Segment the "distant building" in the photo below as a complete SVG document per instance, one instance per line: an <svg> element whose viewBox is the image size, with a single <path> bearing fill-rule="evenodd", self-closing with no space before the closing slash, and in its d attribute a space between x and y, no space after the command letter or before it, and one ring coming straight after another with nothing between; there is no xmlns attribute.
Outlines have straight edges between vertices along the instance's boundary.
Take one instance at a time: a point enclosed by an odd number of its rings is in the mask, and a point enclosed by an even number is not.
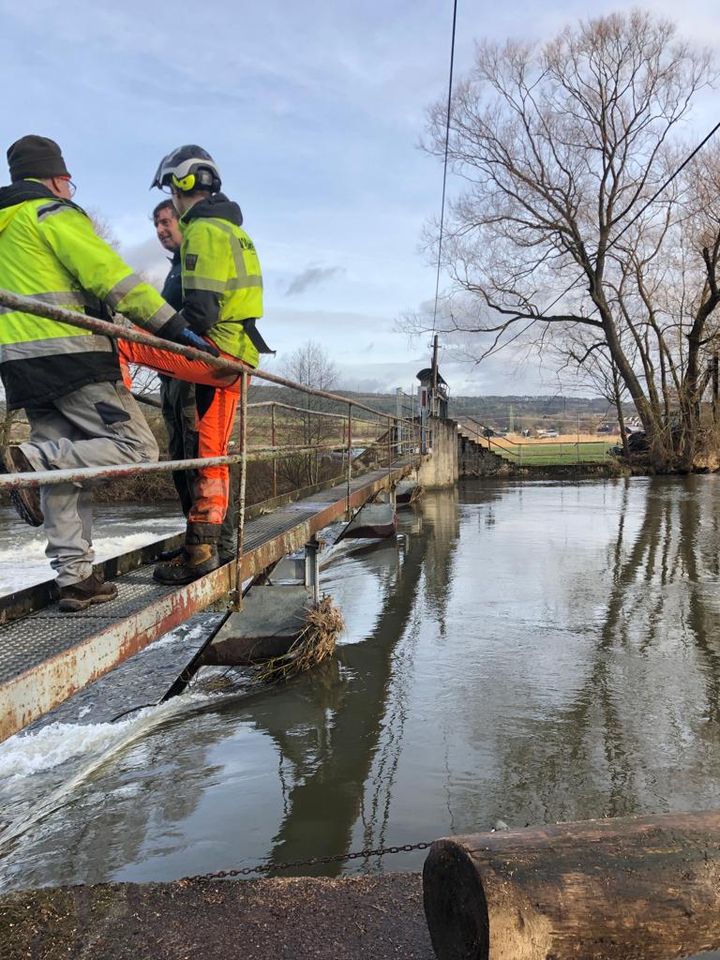
<svg viewBox="0 0 720 960"><path fill-rule="evenodd" d="M443 377L437 371L437 388L433 393L433 368L429 367L423 369L416 374L417 378L420 382L419 393L419 403L421 411L426 411L428 415L446 419L448 415L448 386Z"/></svg>

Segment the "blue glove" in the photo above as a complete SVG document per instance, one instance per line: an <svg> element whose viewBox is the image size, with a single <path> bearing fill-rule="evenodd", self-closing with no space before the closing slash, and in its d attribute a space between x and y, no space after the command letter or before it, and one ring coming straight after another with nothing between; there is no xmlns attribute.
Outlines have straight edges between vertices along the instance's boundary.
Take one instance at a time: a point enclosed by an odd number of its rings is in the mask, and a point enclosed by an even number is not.
<svg viewBox="0 0 720 960"><path fill-rule="evenodd" d="M206 353L214 357L220 357L220 351L213 345L195 333L190 328L186 328L180 334L177 341Z"/></svg>

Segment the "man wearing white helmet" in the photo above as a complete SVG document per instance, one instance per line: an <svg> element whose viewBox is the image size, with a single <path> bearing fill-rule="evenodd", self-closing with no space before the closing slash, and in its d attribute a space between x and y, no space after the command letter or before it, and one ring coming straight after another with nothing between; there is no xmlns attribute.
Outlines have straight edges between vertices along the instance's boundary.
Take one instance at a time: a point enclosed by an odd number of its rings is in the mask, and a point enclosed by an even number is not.
<svg viewBox="0 0 720 960"><path fill-rule="evenodd" d="M243 217L239 206L220 192L221 180L218 168L209 153L195 144L179 147L162 160L151 186L170 191L178 213L183 239L181 249L182 305L177 321L186 323L203 345L216 348L220 355L257 367L260 352L270 352L255 325L262 312L262 280L259 260L252 240L242 228ZM120 348L126 362L147 366L169 376L215 387L198 397L198 457L226 456L239 396L239 378L229 384L227 374L207 365L207 377L197 375L202 363L139 344L123 342ZM228 467L207 467L194 473L185 545L181 555L155 568L154 577L164 583L185 584L219 566L218 540L229 499Z"/></svg>

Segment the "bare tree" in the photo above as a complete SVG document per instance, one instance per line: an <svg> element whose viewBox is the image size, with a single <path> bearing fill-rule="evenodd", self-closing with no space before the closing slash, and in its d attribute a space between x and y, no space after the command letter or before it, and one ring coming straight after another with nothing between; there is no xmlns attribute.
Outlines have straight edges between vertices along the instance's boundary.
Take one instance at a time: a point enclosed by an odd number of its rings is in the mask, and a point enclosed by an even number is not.
<svg viewBox="0 0 720 960"><path fill-rule="evenodd" d="M289 379L320 390L331 391L337 382L338 373L336 367L323 347L315 341L309 340L293 352L284 364L283 372ZM324 444L337 434L339 421L315 414L332 412L333 404L326 400L304 393L299 395L296 402L307 411L295 425L289 428L293 442L308 446ZM317 456L310 454L287 458L283 461L285 473L290 481L297 486L317 483L319 476L319 460Z"/></svg>
<svg viewBox="0 0 720 960"><path fill-rule="evenodd" d="M87 211L96 234L118 252L120 246L119 241L107 217L100 211L94 208Z"/></svg>
<svg viewBox="0 0 720 960"><path fill-rule="evenodd" d="M517 43L480 45L472 74L460 84L453 99L448 155L466 187L451 207L443 261L455 285L443 330L473 338L478 361L508 346L531 342L538 348L568 346L564 354L582 365L601 352L636 406L660 467L691 465L697 441L700 401L707 382L705 359L716 330L710 319L720 299L717 274L720 249L720 208L716 186L720 164L717 153L706 156L666 185L686 150L679 142L679 128L698 92L716 78L709 55L677 40L672 24L638 11L583 22L540 47ZM440 103L431 109L429 150L442 154L445 140L445 107Z"/></svg>

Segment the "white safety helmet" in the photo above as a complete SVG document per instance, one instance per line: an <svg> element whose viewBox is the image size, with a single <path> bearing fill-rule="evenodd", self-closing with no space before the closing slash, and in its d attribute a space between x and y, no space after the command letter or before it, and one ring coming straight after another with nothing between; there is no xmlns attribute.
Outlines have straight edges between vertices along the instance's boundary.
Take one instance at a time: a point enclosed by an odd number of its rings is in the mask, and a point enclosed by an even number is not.
<svg viewBox="0 0 720 960"><path fill-rule="evenodd" d="M215 194L221 189L221 179L219 171L213 159L207 151L197 145L190 144L177 148L162 159L150 187L173 188L183 193L191 193L197 190L205 190Z"/></svg>

